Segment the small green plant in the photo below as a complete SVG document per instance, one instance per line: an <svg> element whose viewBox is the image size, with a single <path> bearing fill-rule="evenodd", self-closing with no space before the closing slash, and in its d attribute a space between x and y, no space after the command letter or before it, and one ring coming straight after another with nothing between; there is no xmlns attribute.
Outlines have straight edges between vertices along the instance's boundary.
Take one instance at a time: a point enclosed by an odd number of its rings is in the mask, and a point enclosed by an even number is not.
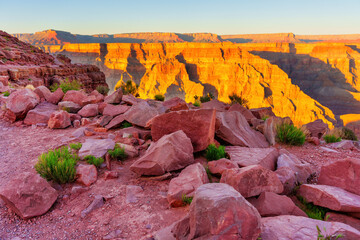
<svg viewBox="0 0 360 240"><path fill-rule="evenodd" d="M79 143L71 143L69 144L70 148L74 150L78 150L82 147L82 143L78 142Z"/></svg>
<svg viewBox="0 0 360 240"><path fill-rule="evenodd" d="M8 60L7 58L2 58L2 60L5 64Z"/></svg>
<svg viewBox="0 0 360 240"><path fill-rule="evenodd" d="M210 171L208 166L206 166L205 169L210 183L214 182L212 180L212 175Z"/></svg>
<svg viewBox="0 0 360 240"><path fill-rule="evenodd" d="M226 157L225 147L220 145L218 148L214 145L216 144L211 144L207 147L206 151L206 155L205 155L207 160L210 161L221 159Z"/></svg>
<svg viewBox="0 0 360 240"><path fill-rule="evenodd" d="M122 161L126 159L127 155L125 152L125 149L121 147L117 144L116 144L113 150L108 150L108 152L111 158L116 159Z"/></svg>
<svg viewBox="0 0 360 240"><path fill-rule="evenodd" d="M183 195L182 196L182 201L184 204L185 205L190 205L193 199L194 198L190 196L186 196L185 194Z"/></svg>
<svg viewBox="0 0 360 240"><path fill-rule="evenodd" d="M307 214L309 218L320 220L324 220L326 213L330 211L330 209L315 205L306 201L303 197L299 196L297 196L298 200L301 202L302 206L302 210Z"/></svg>
<svg viewBox="0 0 360 240"><path fill-rule="evenodd" d="M82 84L79 81L75 80L70 81L67 77L66 79L59 84L56 83L51 86L50 85L50 89L53 93L54 92L59 88L61 88L64 93L65 93L70 90L80 90L82 88Z"/></svg>
<svg viewBox="0 0 360 240"><path fill-rule="evenodd" d="M298 128L293 125L287 123L283 123L279 125L278 125L276 130L277 134L277 138L278 142L287 144L291 145L295 145L300 146L304 144L306 136L302 130Z"/></svg>
<svg viewBox="0 0 360 240"><path fill-rule="evenodd" d="M98 85L96 88L96 89L100 94L104 95L108 94L109 90L110 90L109 87L108 87L105 85Z"/></svg>
<svg viewBox="0 0 360 240"><path fill-rule="evenodd" d="M247 107L248 101L248 100L234 93L230 95L229 94L229 98L231 102L230 103L231 105L237 103L245 107Z"/></svg>
<svg viewBox="0 0 360 240"><path fill-rule="evenodd" d="M344 127L342 129L342 138L348 140L357 141L358 139L354 132L351 129Z"/></svg>
<svg viewBox="0 0 360 240"><path fill-rule="evenodd" d="M203 103L208 102L214 99L215 98L213 94L212 93L208 93L204 96L200 97L200 102Z"/></svg>
<svg viewBox="0 0 360 240"><path fill-rule="evenodd" d="M337 136L330 134L326 134L328 135L324 135L324 139L326 142L327 143L331 143L340 142L341 140L341 138L339 137L335 137Z"/></svg>
<svg viewBox="0 0 360 240"><path fill-rule="evenodd" d="M50 150L46 153L39 156L39 159L35 166L36 171L44 178L49 181L52 180L56 182L61 184L70 182L74 181L76 173L75 165L76 165L78 158L76 155L70 153L68 147L63 147L59 149Z"/></svg>
<svg viewBox="0 0 360 240"><path fill-rule="evenodd" d="M31 82L33 80L31 78L27 78L29 79L27 80Z"/></svg>
<svg viewBox="0 0 360 240"><path fill-rule="evenodd" d="M137 97L139 96L138 92L138 88L139 86L132 81L130 80L129 80L125 83L122 81L120 85L117 84L115 87L115 90L121 87L123 94L131 94Z"/></svg>
<svg viewBox="0 0 360 240"><path fill-rule="evenodd" d="M91 164L97 167L101 167L100 166L104 161L105 160L101 157L97 158L96 157L92 155L87 155L89 156L85 156L84 159L87 163Z"/></svg>
<svg viewBox="0 0 360 240"><path fill-rule="evenodd" d="M261 118L264 122L265 121L270 117L266 115Z"/></svg>
<svg viewBox="0 0 360 240"><path fill-rule="evenodd" d="M316 225L317 233L318 233L317 238L317 240L336 240L344 236L341 234L335 235L337 236L333 235L325 235L326 233L326 229L325 227L323 228L324 232L323 234L322 232L318 225Z"/></svg>
<svg viewBox="0 0 360 240"><path fill-rule="evenodd" d="M3 96L7 97L11 94L10 93L9 91L5 91L4 93L3 91Z"/></svg>
<svg viewBox="0 0 360 240"><path fill-rule="evenodd" d="M120 128L122 128L120 129L127 128L134 126L130 123L126 121L125 121L121 124Z"/></svg>
<svg viewBox="0 0 360 240"><path fill-rule="evenodd" d="M196 99L193 105L193 106L198 107L200 107L200 102L197 100Z"/></svg>
<svg viewBox="0 0 360 240"><path fill-rule="evenodd" d="M158 94L154 96L155 100L160 101L164 101L165 98L164 95L160 94Z"/></svg>

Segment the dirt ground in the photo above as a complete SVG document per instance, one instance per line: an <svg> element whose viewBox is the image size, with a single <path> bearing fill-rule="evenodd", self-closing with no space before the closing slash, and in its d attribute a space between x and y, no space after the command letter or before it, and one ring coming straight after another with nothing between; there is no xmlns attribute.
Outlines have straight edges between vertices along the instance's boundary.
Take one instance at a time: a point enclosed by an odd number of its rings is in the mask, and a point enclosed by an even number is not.
<svg viewBox="0 0 360 240"><path fill-rule="evenodd" d="M169 207L166 197L168 186L170 180L158 181L142 180L129 170L130 165L137 159L128 159L123 164L116 162L112 162L112 170L119 172L119 179L104 180L104 169L100 169L97 182L80 194L74 194L71 190L76 183L59 186L55 186L59 193L59 198L50 210L42 216L27 220L23 220L13 213L0 201L0 240L37 239L130 239L138 240L145 239L155 232L169 225L185 216L188 211L188 207L174 208ZM33 167L41 153L65 143L69 144L69 136L76 129L72 128L60 130L52 130L47 128L18 127L0 120L0 185L5 184L16 174L26 171L35 171ZM356 150L337 150L338 153L328 152L317 146L306 143L303 147L276 146L279 148L285 148L290 152L314 166L314 171L318 173L323 164L341 159L348 156L360 158L360 152ZM81 212L89 206L96 195L102 195L106 200L104 206L91 212L85 218L81 218ZM135 201L127 202L126 190L130 186L139 186L143 189L135 196ZM75 140L83 142L85 137Z"/></svg>

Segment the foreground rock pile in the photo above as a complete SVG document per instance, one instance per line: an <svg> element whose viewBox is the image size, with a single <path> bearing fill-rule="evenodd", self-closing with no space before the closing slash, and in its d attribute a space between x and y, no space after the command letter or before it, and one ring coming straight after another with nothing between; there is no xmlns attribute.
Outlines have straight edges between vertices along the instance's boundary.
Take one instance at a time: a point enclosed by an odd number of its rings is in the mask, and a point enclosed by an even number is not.
<svg viewBox="0 0 360 240"><path fill-rule="evenodd" d="M95 90L89 93L71 90L64 94L61 89L51 93L45 86L39 86L35 90L25 89L16 90L7 97L1 97L3 112L2 117L18 126L47 127L52 129L73 128L69 141L82 138L82 147L77 151L81 160L88 155L103 158L105 171L83 162L77 165L76 182L86 187L91 187L101 178L105 181L113 181L120 176L111 169L111 160L106 152L115 148L116 144L122 147L133 162L129 168L133 173L133 177L140 181L165 181L170 178L166 195L169 206L179 208L191 202L188 213L185 217L144 239L190 239L273 239L314 239L317 235L316 225L326 230L326 235L333 236L340 234L346 239L360 239L360 193L358 187L360 183L360 159L344 159L324 165L321 169L317 184L309 181L314 173L313 167L270 140L275 137L276 124L292 120L275 117L269 108L249 110L239 105L229 106L214 100L197 108L176 97L164 102L138 99L130 95L124 95L120 89L108 96L103 96ZM32 173L12 180L0 188L0 196L11 209L21 217L25 219L41 215L47 212L57 199L57 191L45 180ZM308 218L293 194L298 184L302 184L296 194L310 203L330 209L329 219L335 219L327 222ZM227 158L206 162L200 156L209 144L219 145L219 141L226 146ZM105 197L96 195L95 199L80 215L84 218L104 205ZM138 186L126 186L127 203L136 202L143 189ZM316 123L317 128L308 126L310 143L315 139L321 144L320 135L327 126L319 127ZM351 142L354 151L359 151L355 143ZM264 111L270 117L262 121ZM332 218L332 211L336 212Z"/></svg>

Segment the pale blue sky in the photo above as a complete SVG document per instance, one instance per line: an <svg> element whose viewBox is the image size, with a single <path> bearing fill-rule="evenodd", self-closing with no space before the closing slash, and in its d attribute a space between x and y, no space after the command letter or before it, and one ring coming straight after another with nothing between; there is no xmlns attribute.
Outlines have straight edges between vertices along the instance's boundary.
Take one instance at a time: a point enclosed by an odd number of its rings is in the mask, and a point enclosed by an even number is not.
<svg viewBox="0 0 360 240"><path fill-rule="evenodd" d="M30 33L50 29L62 30L80 34L143 32L208 32L220 34L267 33L292 32L296 34L337 34L360 33L360 0L245 0L179 0L175 1L169 0L130 0L126 1L120 0L64 0L60 1L46 0L0 0L1 13L0 18L0 29L12 33Z"/></svg>

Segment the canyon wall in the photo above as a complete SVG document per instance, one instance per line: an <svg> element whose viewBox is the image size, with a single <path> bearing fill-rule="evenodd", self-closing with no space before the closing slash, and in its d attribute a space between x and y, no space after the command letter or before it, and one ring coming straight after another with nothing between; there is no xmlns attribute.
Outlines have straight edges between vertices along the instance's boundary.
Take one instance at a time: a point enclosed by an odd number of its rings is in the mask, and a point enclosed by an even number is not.
<svg viewBox="0 0 360 240"><path fill-rule="evenodd" d="M276 115L284 117L289 116L298 125L312 121L319 118L328 123L335 121L335 116L330 109L308 95L297 86L283 69L269 60L250 52L254 49L249 45L235 44L228 42L222 43L170 43L126 44L119 43L103 44L68 44L60 46L42 46L45 50L51 53L61 53L66 55L76 62L96 64L106 75L109 86L113 88L119 81L134 80L139 86L139 93L142 98L152 98L157 94L164 94L166 98L178 96L192 103L195 95L201 96L209 92L213 93L220 101L229 102L229 95L235 93L249 100L249 107L253 108L270 106ZM284 44L261 44L267 50L283 52L289 54L293 51L294 45Z"/></svg>

